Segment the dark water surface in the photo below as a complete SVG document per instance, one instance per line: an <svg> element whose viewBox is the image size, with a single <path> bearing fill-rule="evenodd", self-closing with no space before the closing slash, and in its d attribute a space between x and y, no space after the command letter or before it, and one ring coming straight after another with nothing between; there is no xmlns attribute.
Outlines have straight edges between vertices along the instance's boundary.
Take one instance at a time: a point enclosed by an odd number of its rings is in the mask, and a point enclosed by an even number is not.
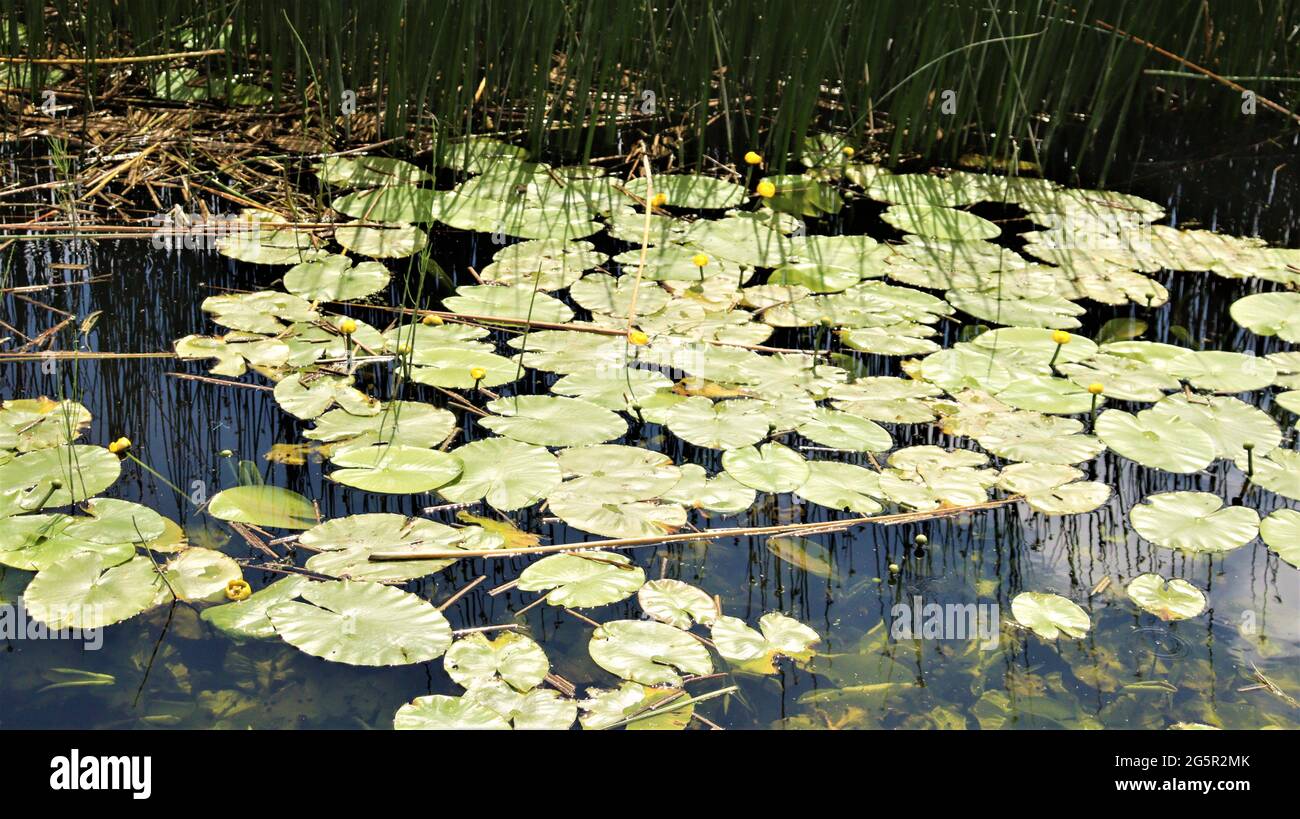
<svg viewBox="0 0 1300 819"><path fill-rule="evenodd" d="M1237 499L1244 489L1243 475L1225 460L1191 477L1146 470L1108 453L1081 468L1116 489L1109 503L1091 514L1051 519L1014 506L951 519L819 536L828 566L803 570L773 556L762 538L671 545L629 552L650 577L675 577L722 596L725 611L753 623L766 611L782 610L821 633L821 656L806 670L785 662L777 676L734 675L740 694L701 710L724 727L1165 727L1180 720L1244 728L1300 724L1300 711L1265 690L1246 691L1254 665L1293 694L1300 694L1300 574L1257 541L1223 556L1186 556L1141 540L1127 525L1127 510L1152 492L1194 488ZM240 645L214 632L187 606L158 610L108 629L97 652L68 641L21 640L0 644L0 727L389 727L397 707L422 693L459 693L438 662L372 670L328 663L274 640ZM311 454L301 466L272 463L262 457L278 443L299 443L305 426L279 408L268 391L177 380L169 372L206 373L199 363L160 359L0 364L0 393L4 398L66 395L84 403L95 417L83 440L102 444L126 434L139 457L186 492L208 497L236 481L225 448L260 466L266 480L318 500L324 518L376 511L415 513L438 498L367 494L328 482ZM31 294L46 304L81 317L102 309L88 343L96 351L160 351L182 335L215 331L198 304L221 288L268 288L284 269L240 264L213 252L155 250L148 241L24 241L9 251L7 286L95 275L106 281ZM1298 151L1293 137L1174 130L1154 122L1110 170L1107 187L1166 203L1174 223L1263 238L1281 247L1297 244ZM967 641L889 640L881 627L895 602L994 603L1009 620L1011 599L1021 591L1055 591L1079 601L1107 574L1116 582L1084 603L1094 626L1085 640L1050 643L1024 633L987 652ZM1083 334L1120 315L1147 319L1146 339L1267 354L1289 346L1247 333L1229 319L1228 305L1258 285L1203 274L1163 273L1171 303L1155 311L1090 307ZM484 572L489 580L445 611L455 629L504 623L536 598L532 592L485 593L517 576L525 562L465 560L408 588L438 603ZM182 523L195 543L219 547L236 558L259 556L154 476L128 462L109 495L139 501ZM522 621L549 654L554 671L579 685L612 686L616 681L587 658L590 626L548 605L530 608ZM1171 625L1137 610L1122 593L1128 580L1144 571L1184 578L1208 592L1209 612ZM691 517L700 528L823 519L835 515L791 498L760 495L760 503L739 517ZM440 228L431 234L435 259L458 284L469 281L466 266L482 267L497 245ZM718 453L685 446L654 426L627 440L718 471ZM3 301L4 320L33 336L62 317L9 295ZM920 424L890 428L899 446L953 441ZM518 521L556 543L596 538L527 516ZM601 621L640 616L634 600L584 612ZM11 602L30 576L10 569L0 584L0 600ZM872 374L900 375L896 358L859 356ZM1288 502L1257 489L1249 501L1262 515ZM96 685L50 686L79 676L67 670L108 675ZM1294 442L1294 418L1265 404ZM769 342L783 347L811 341L787 331ZM876 211L867 203L845 210L849 223ZM464 416L461 442L482 436ZM255 588L278 577L249 570ZM531 393L545 390L546 380L520 382ZM922 553L910 546L919 532L930 539ZM399 274L388 303L403 303ZM59 263L89 266L84 272L50 269ZM945 322L946 347L962 329ZM32 170L22 162L7 164L6 173ZM381 313L357 313L382 327Z"/></svg>

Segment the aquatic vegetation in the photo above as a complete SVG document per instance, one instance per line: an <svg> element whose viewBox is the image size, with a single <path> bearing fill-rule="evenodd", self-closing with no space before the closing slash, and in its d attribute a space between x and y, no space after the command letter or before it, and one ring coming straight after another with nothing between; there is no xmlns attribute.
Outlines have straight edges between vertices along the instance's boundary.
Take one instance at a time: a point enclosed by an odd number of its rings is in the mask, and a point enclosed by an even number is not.
<svg viewBox="0 0 1300 819"><path fill-rule="evenodd" d="M21 595L33 617L52 626L113 624L181 603L227 639L356 666L407 666L437 661L462 693L421 695L381 717L399 728L677 728L711 721L713 698L739 709L787 673L828 679L836 687L802 692L790 724L895 724L883 701L898 698L912 727L1006 726L1031 716L1046 724L1095 727L1063 674L1114 696L1106 707L1122 712L1134 676L1119 656L1086 666L1073 643L1137 617L1172 622L1202 617L1215 591L1171 576L1170 555L1222 555L1261 539L1278 571L1294 571L1300 461L1280 414L1293 408L1300 364L1288 350L1268 356L1146 341L1147 318L1093 319L1115 307L1152 319L1171 296L1154 275L1167 269L1296 285L1285 261L1254 240L1158 225L1166 209L1136 196L968 172L900 173L854 158L820 135L801 154L807 172L739 182L698 173L644 173L624 183L596 168L549 166L519 147L488 139L449 143L438 173L399 159L331 156L315 168L318 181L343 189L313 226L341 214L359 222L301 229L267 218L218 248L226 258L277 269L263 289L209 294L198 307L220 330L193 327L172 345L178 359L206 368L207 380L256 388L313 449L321 473L349 502L340 509L236 469L236 482L193 504L240 535L280 579L265 585L224 552L189 543L178 525L143 505L102 496L127 469L150 469L123 435L105 448L76 442L94 418L76 402L17 397L0 405L0 563L32 575ZM941 583L964 601L974 593L1015 624L932 648L974 703L963 709L926 699L890 651L909 637L844 634L804 620L795 597L741 603L732 577L670 575L670 561L688 553L732 561L725 539L755 538L750 570L800 589L810 576L843 585L842 553L820 541L865 526L919 525L944 518L982 539L994 508L1051 542L1071 516L1092 515L1099 549L1138 538L1161 559L1114 591L1107 582L1058 594L1031 573L968 582L959 567L936 572L930 555L953 547L915 530L880 552L875 569L842 590L909 605ZM568 622L589 630L567 651L523 618L462 630L442 611L490 576L469 567L515 564L504 582L475 601L512 591ZM492 235L491 261L432 297L420 296L435 244L449 231ZM1252 333L1291 341L1289 290L1238 299L1231 318ZM1114 470L1188 481L1130 499ZM1016 651L1059 659L1056 672L1008 671L996 659ZM837 227L876 233L809 234L804 220L821 220L878 202ZM970 210L987 205L1019 207L1027 219L991 219ZM1087 227L1084 248L1056 227L1069 220ZM226 716L247 706L225 695L207 705ZM750 514L769 526L720 525L720 518ZM547 525L589 538L548 543ZM662 547L658 577L638 547Z"/></svg>

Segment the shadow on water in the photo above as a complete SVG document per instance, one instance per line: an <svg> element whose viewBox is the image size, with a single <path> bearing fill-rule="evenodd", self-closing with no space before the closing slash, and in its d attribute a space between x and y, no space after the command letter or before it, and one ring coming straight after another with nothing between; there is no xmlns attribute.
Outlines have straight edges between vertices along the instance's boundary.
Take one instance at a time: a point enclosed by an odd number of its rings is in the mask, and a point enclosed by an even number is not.
<svg viewBox="0 0 1300 819"><path fill-rule="evenodd" d="M631 552L649 576L676 577L721 595L725 610L750 622L775 609L799 618L823 634L822 653L807 670L786 663L776 677L737 676L741 689L724 714L727 727L1164 727L1174 722L1213 722L1236 728L1297 724L1296 711L1266 691L1247 691L1253 663L1292 691L1300 690L1300 582L1259 540L1223 556L1187 556L1143 542L1127 526L1127 511L1149 493L1194 488L1235 500L1244 490L1243 475L1225 460L1192 477L1149 471L1107 453L1083 468L1116 490L1109 503L1089 515L1047 518L1016 506L913 525L863 528L817 537L826 559L797 566L775 556L761 537L670 545ZM277 642L238 644L212 632L187 606L162 609L106 630L100 651L66 641L11 640L0 646L0 725L7 727L165 726L388 727L398 706L420 694L457 692L440 663L370 670L328 663ZM304 425L280 410L268 391L176 379L169 372L204 372L186 361L150 359L6 364L0 377L4 397L62 395L84 402L95 417L85 439L101 443L128 434L142 460L199 501L235 482L225 450L257 465L266 480L318 500L325 519L375 510L414 514L436 499L348 491L324 479L320 462L307 451L301 463L275 463L263 457L277 444L300 442ZM280 270L237 263L210 251L160 251L145 241L23 241L8 251L9 285L102 276L96 284L55 288L38 295L53 311L8 294L5 320L30 337L63 319L104 311L87 339L90 350L166 351L172 339L211 328L198 303L223 288L267 288ZM1109 187L1166 204L1172 222L1295 245L1298 170L1295 140L1249 134L1207 135L1153 121L1112 168ZM1011 597L1024 590L1061 592L1081 601L1106 576L1119 581L1086 602L1094 627L1086 639L1055 644L1015 635L987 652L967 641L895 640L887 635L891 609L898 602L995 603L1008 619ZM1171 304L1149 312L1139 307L1091 309L1083 334L1118 316L1145 319L1148 340L1268 354L1286 346L1241 330L1228 316L1227 305L1256 285L1200 273L1165 273ZM463 561L410 587L438 604L484 571L489 579L446 611L456 629L507 622L535 596L513 590L486 593L519 575L524 562ZM112 492L181 521L192 540L242 558L258 556L149 472L128 466ZM1145 571L1184 578L1207 590L1212 609L1194 620L1169 625L1126 604L1124 582ZM586 657L589 626L547 605L523 615L560 675L574 681L611 680ZM457 284L497 249L486 238L433 232L434 258ZM830 519L836 515L785 496L769 497L737 519L694 517L697 527ZM635 442L717 471L718 453L687 446L650 425L630 432ZM950 442L935 429L920 425L892 427L897 446ZM556 544L592 538L535 517L528 524ZM636 606L628 601L588 612L598 620L638 617ZM0 599L10 603L27 576L11 570L0 588ZM898 375L897 359L870 358L870 373ZM782 331L771 344L811 344L811 334ZM854 225L876 206L849 207L840 219ZM1283 503L1270 493L1254 495L1262 515ZM550 381L535 374L522 383L527 392L543 391ZM950 322L944 347L958 339L962 327ZM387 303L403 303L399 274ZM466 417L461 441L480 437ZM277 578L248 572L255 587ZM1293 421L1266 405L1286 430ZM923 532L930 542L919 550L912 539Z"/></svg>

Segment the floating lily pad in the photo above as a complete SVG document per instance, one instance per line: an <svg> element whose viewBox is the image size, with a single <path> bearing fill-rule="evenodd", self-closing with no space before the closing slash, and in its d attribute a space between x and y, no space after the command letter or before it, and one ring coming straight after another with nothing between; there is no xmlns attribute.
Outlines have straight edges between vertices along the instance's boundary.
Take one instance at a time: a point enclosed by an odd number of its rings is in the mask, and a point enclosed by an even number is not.
<svg viewBox="0 0 1300 819"><path fill-rule="evenodd" d="M548 496L548 508L557 516L576 529L613 538L649 537L672 533L687 523L686 510L681 505L651 501L617 501L604 496L560 491Z"/></svg>
<svg viewBox="0 0 1300 819"><path fill-rule="evenodd" d="M705 647L691 635L665 624L651 621L618 620L606 623L596 629L589 645L590 656L600 667L622 678L645 685L681 686L681 674L706 675L713 672L713 664Z"/></svg>
<svg viewBox="0 0 1300 819"><path fill-rule="evenodd" d="M1198 389L1221 393L1239 393L1257 390L1271 385L1277 377L1276 367L1268 359L1234 352L1214 351L1190 351L1169 363L1171 373L1190 382L1192 386Z"/></svg>
<svg viewBox="0 0 1300 819"><path fill-rule="evenodd" d="M1206 608L1206 597L1201 590L1181 578L1167 579L1156 573L1145 573L1133 579L1125 590L1128 595L1141 609L1156 615L1163 621L1187 619L1198 615Z"/></svg>
<svg viewBox="0 0 1300 819"><path fill-rule="evenodd" d="M462 697L455 697L444 695L429 695L416 698L399 709L394 718L394 729L399 730L508 730L512 727L507 720L487 706Z"/></svg>
<svg viewBox="0 0 1300 819"><path fill-rule="evenodd" d="M412 594L377 583L346 581L329 581L309 584L300 590L301 601L283 602L270 608L268 615L277 633L288 643L313 656L350 665L377 666L404 665L429 661L442 655L452 643L451 629L445 618L428 602Z"/></svg>
<svg viewBox="0 0 1300 819"><path fill-rule="evenodd" d="M572 608L587 608L609 604L625 599L636 593L645 582L645 575L642 569L631 564L631 560L622 554L614 552L593 552L588 555L568 554L551 555L528 566L519 576L518 588L524 591L547 591L545 597L548 604Z"/></svg>
<svg viewBox="0 0 1300 819"><path fill-rule="evenodd" d="M1300 342L1300 293L1289 292L1259 293L1240 298L1231 305L1230 313L1238 324L1259 335L1266 336L1277 336L1288 342Z"/></svg>
<svg viewBox="0 0 1300 819"><path fill-rule="evenodd" d="M711 625L711 636L720 655L728 660L744 664L763 673L776 673L775 660L782 656L806 660L811 654L810 647L821 639L817 632L796 620L778 612L769 612L759 619L761 632L750 627L740 618L725 616L719 618Z"/></svg>
<svg viewBox="0 0 1300 819"><path fill-rule="evenodd" d="M121 474L119 458L101 447L74 444L41 449L21 454L0 466L0 517L50 507L60 507L87 500L111 486Z"/></svg>
<svg viewBox="0 0 1300 819"><path fill-rule="evenodd" d="M693 623L708 624L717 619L718 613L713 599L699 588L675 579L663 579L648 581L638 592L638 601L645 613L654 619L680 629L689 629Z"/></svg>
<svg viewBox="0 0 1300 819"><path fill-rule="evenodd" d="M341 255L331 255L321 259L304 262L295 266L286 273L284 279L285 288L294 294L310 301L346 301L361 298L375 293L387 286L390 276L386 267L377 262L363 262L353 266L351 258Z"/></svg>
<svg viewBox="0 0 1300 819"><path fill-rule="evenodd" d="M131 618L155 606L167 590L153 563L147 557L137 556L125 562L114 563L99 554L87 552L71 555L38 573L24 592L23 603L29 615L35 620L53 628L99 628Z"/></svg>
<svg viewBox="0 0 1300 819"><path fill-rule="evenodd" d="M550 664L543 649L529 637L512 632L505 632L492 639L481 633L473 633L453 643L444 657L444 668L454 681L466 688L472 688L484 682L497 679L503 680L518 692L526 692L540 685L549 672Z"/></svg>
<svg viewBox="0 0 1300 819"><path fill-rule="evenodd" d="M543 448L504 438L489 438L468 444L451 451L462 463L462 474L455 480L441 487L438 491L451 502L465 503L483 499L496 509L507 511L529 506L549 494L561 481L562 473L557 459Z"/></svg>
<svg viewBox="0 0 1300 819"><path fill-rule="evenodd" d="M1218 496L1204 492L1169 492L1149 496L1130 510L1130 519L1135 530L1143 537L1162 546L1189 552L1221 553L1238 548L1254 539L1259 531L1260 517L1254 509L1238 506L1225 507Z"/></svg>
<svg viewBox="0 0 1300 819"><path fill-rule="evenodd" d="M819 408L812 417L797 428L800 435L826 447L850 451L883 452L893 447L893 441L888 431L871 421L860 418L849 413Z"/></svg>
<svg viewBox="0 0 1300 819"><path fill-rule="evenodd" d="M210 500L207 512L218 519L275 528L296 529L307 529L317 524L316 510L310 501L299 493L280 487L265 485L235 487L221 491Z"/></svg>
<svg viewBox="0 0 1300 819"><path fill-rule="evenodd" d="M335 228L334 238L342 247L356 254L376 258L403 258L413 255L423 249L427 242L427 235L417 227L407 224L395 224L381 227L342 225Z"/></svg>
<svg viewBox="0 0 1300 819"><path fill-rule="evenodd" d="M1300 451L1289 450L1278 447L1265 457L1255 457L1253 463L1253 474L1250 479L1252 483L1277 494L1295 500L1300 500ZM1251 465L1243 453L1235 462L1238 469L1244 472L1248 471Z"/></svg>
<svg viewBox="0 0 1300 819"><path fill-rule="evenodd" d="M461 464L455 456L436 450L393 444L379 444L370 446L351 447L335 453L330 460L335 466L344 467L327 475L333 481L371 492L408 495L428 492L455 479L461 473Z"/></svg>
<svg viewBox="0 0 1300 819"><path fill-rule="evenodd" d="M709 479L706 469L696 464L684 464L679 468L682 476L677 484L663 495L664 500L689 507L727 514L737 514L752 506L756 498L756 491L738 482L725 472Z"/></svg>
<svg viewBox="0 0 1300 819"><path fill-rule="evenodd" d="M722 462L725 470L740 483L760 491L774 493L790 492L796 490L806 482L810 474L808 462L795 451L779 443L773 442L757 447L747 447L725 451Z"/></svg>
<svg viewBox="0 0 1300 819"><path fill-rule="evenodd" d="M548 446L573 446L601 443L622 436L626 431L626 422L613 412L581 400L569 398L525 395L493 400L486 405L487 410L496 415L478 420L481 425L509 438L527 443Z"/></svg>
<svg viewBox="0 0 1300 819"><path fill-rule="evenodd" d="M800 497L813 503L833 509L851 511L864 515L876 514L882 510L879 499L884 497L878 473L852 464L818 460L809 462L809 477L793 492Z"/></svg>
<svg viewBox="0 0 1300 819"><path fill-rule="evenodd" d="M1260 530L1264 542L1285 561L1300 570L1300 511L1288 509L1280 509L1275 511L1261 521Z"/></svg>
<svg viewBox="0 0 1300 819"><path fill-rule="evenodd" d="M1053 640L1062 635L1076 639L1082 638L1091 628L1090 617L1081 607L1064 597L1052 593L1024 592L1015 597L1012 602L1012 614L1020 624L1029 628L1044 639Z"/></svg>
<svg viewBox="0 0 1300 819"><path fill-rule="evenodd" d="M1106 445L1118 453L1145 466L1177 473L1193 473L1205 469L1215 457L1217 447L1213 438L1196 425L1164 415L1155 415L1151 409L1134 415L1120 410L1106 410L1098 416L1095 427L1096 433Z"/></svg>
<svg viewBox="0 0 1300 819"><path fill-rule="evenodd" d="M510 318L550 323L565 323L573 318L573 311L561 302L528 286L482 286L464 286L457 288L457 295L444 300L444 306L449 310L462 314L489 317Z"/></svg>
<svg viewBox="0 0 1300 819"><path fill-rule="evenodd" d="M275 636L274 628L267 614L270 608L298 597L304 587L312 581L301 575L289 575L254 593L245 600L207 608L202 612L201 617L222 632L233 637L247 639L269 639Z"/></svg>
<svg viewBox="0 0 1300 819"><path fill-rule="evenodd" d="M742 186L713 177L693 174L668 174L653 176L653 189L656 194L663 193L667 199L666 205L675 208L702 209L723 209L735 207L743 202L747 192ZM645 177L639 177L630 181L624 188L631 194L644 200L648 199L650 183Z"/></svg>
<svg viewBox="0 0 1300 819"><path fill-rule="evenodd" d="M742 448L758 442L767 436L770 424L759 403L748 401L720 401L716 403L703 396L692 396L669 410L666 419L669 430L687 442L703 447L728 450Z"/></svg>

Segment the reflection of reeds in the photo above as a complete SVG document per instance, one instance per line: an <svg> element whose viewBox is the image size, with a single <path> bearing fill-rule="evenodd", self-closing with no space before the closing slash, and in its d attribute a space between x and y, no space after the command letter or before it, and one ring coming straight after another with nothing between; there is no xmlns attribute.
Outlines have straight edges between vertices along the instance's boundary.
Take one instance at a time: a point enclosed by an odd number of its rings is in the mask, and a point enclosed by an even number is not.
<svg viewBox="0 0 1300 819"><path fill-rule="evenodd" d="M1107 0L1075 4L1041 0L934 0L912 3L697 0L668 4L577 0L507 3L306 4L287 10L282 3L260 0L231 5L210 0L160 7L144 0L55 0L31 20L25 2L0 0L0 17L27 25L26 44L12 27L0 28L0 52L67 63L29 66L17 76L30 91L46 87L51 69L82 70L89 94L102 93L117 61L129 60L149 77L182 63L199 68L212 87L252 78L303 108L300 133L350 138L364 119L379 135L404 136L412 125L451 133L496 132L579 156L616 144L623 128L666 135L656 149L690 165L706 156L705 133L730 154L759 149L778 168L812 125L830 125L882 136L893 156L918 152L955 158L965 142L990 155L1032 157L1050 140L1066 138L1072 163L1093 151L1104 157L1120 137L1115 122L1153 100L1184 109L1199 102L1240 116L1240 88L1255 92L1262 107L1289 114L1285 96L1296 55L1285 39L1300 21L1300 8L1284 2L1188 5L1177 0L1136 4ZM341 117L349 90L364 117ZM1066 129L1081 114L1086 126Z"/></svg>

